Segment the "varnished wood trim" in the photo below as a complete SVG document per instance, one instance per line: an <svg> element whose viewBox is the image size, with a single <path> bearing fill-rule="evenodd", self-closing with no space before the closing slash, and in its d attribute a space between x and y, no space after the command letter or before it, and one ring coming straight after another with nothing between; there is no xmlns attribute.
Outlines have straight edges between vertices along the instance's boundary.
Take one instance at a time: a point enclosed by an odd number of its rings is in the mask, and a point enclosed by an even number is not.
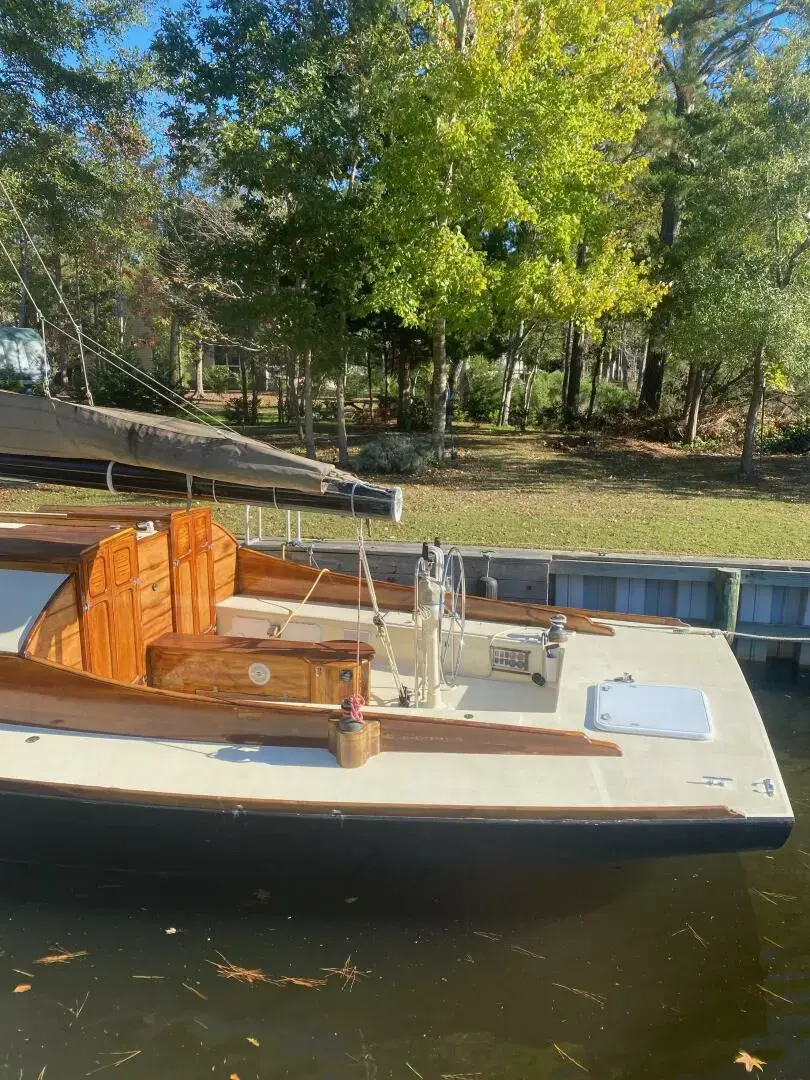
<svg viewBox="0 0 810 1080"><path fill-rule="evenodd" d="M61 598L63 593L72 589L78 605L78 598L76 592L75 575L71 575L57 586L45 605L37 616L21 644L19 651L20 655L26 655L32 641L39 632L44 620L50 613L51 607Z"/></svg>
<svg viewBox="0 0 810 1080"><path fill-rule="evenodd" d="M237 551L237 586L240 594L297 600L303 599L317 578L318 570L278 558L267 553L241 547ZM503 622L526 626L549 626L552 615L559 612L566 614L569 629L601 636L614 636L612 627L593 621L583 610L544 605L485 599L468 595L466 599L466 613L468 618L491 622ZM329 571L320 580L311 598L316 602L356 606L358 591L357 577ZM413 587L375 580L375 587L379 606L387 611L412 612L414 603ZM363 607L370 607L367 586L363 581L361 591Z"/></svg>
<svg viewBox="0 0 810 1080"><path fill-rule="evenodd" d="M103 805L111 803L193 810L216 810L224 813L245 812L282 816L342 818L386 818L420 820L447 820L477 822L520 821L542 824L548 822L618 822L630 825L637 822L668 822L697 825L712 821L744 821L746 816L724 805L687 806L559 807L495 806L379 804L344 802L310 802L149 792L117 788L85 786L0 778L0 794L19 794L32 796L69 798Z"/></svg>
<svg viewBox="0 0 810 1080"><path fill-rule="evenodd" d="M254 743L258 745L326 745L328 719L335 715L335 708L257 701L236 696L212 697L118 683L113 680L63 667L45 660L0 654L0 722L45 728L134 737L227 743ZM527 727L412 715L395 715L366 709L368 719L380 720L383 750L442 753L589 756L621 756L621 749L613 742L592 738L583 732Z"/></svg>

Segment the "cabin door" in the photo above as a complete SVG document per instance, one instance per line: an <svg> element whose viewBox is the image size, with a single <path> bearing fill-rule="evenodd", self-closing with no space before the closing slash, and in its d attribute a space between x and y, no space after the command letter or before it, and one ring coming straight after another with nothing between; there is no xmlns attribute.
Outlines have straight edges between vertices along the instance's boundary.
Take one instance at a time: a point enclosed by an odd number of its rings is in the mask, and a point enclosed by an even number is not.
<svg viewBox="0 0 810 1080"><path fill-rule="evenodd" d="M176 632L184 634L209 633L215 626L215 612L213 578L213 550L210 512L206 509L199 509L176 515L171 522L171 550L173 595Z"/></svg>
<svg viewBox="0 0 810 1080"><path fill-rule="evenodd" d="M85 642L89 670L94 674L130 683L144 674L140 602L138 590L136 541L133 535L103 543L84 564L81 571L84 605L83 618Z"/></svg>

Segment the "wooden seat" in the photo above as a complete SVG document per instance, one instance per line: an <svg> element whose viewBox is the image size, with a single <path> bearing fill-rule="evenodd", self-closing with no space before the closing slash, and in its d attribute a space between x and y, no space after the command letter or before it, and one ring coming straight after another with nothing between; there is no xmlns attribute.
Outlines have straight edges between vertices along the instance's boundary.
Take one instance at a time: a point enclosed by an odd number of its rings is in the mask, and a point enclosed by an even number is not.
<svg viewBox="0 0 810 1080"><path fill-rule="evenodd" d="M310 642L276 639L258 639L175 634L165 634L147 647L147 682L153 687L184 692L233 693L276 700L339 705L346 698L357 691L368 701L370 663L374 656L373 648L365 643L359 643L350 641Z"/></svg>

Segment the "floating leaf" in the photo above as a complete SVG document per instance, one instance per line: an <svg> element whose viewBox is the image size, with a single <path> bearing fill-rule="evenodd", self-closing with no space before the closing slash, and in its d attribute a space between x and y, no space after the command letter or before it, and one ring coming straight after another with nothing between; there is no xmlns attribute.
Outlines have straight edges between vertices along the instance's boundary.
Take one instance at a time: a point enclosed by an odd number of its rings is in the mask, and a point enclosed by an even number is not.
<svg viewBox="0 0 810 1080"><path fill-rule="evenodd" d="M246 1037L246 1041L253 1046L258 1048L260 1046L260 1042L257 1038L250 1036Z"/></svg>
<svg viewBox="0 0 810 1080"><path fill-rule="evenodd" d="M737 1055L734 1060L734 1063L740 1064L745 1067L746 1072L750 1073L756 1070L761 1071L766 1062L758 1058L753 1056L747 1050L739 1050Z"/></svg>
<svg viewBox="0 0 810 1080"><path fill-rule="evenodd" d="M68 963L75 959L88 955L87 950L71 951L64 951L48 954L36 960L35 963L45 965Z"/></svg>
<svg viewBox="0 0 810 1080"><path fill-rule="evenodd" d="M13 993L24 993L29 991L32 989L31 984L19 984L13 989Z"/></svg>
<svg viewBox="0 0 810 1080"><path fill-rule="evenodd" d="M234 1072L229 1075L229 1080L240 1080L240 1079L237 1073Z"/></svg>

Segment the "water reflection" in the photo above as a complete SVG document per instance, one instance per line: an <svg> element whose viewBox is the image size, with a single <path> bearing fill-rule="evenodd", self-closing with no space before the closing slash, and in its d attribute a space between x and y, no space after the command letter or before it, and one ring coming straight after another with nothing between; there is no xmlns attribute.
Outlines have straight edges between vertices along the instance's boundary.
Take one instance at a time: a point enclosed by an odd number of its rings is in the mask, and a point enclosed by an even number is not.
<svg viewBox="0 0 810 1080"><path fill-rule="evenodd" d="M464 881L425 873L381 881L362 869L342 878L283 884L283 870L255 881L202 883L8 867L2 873L0 913L7 1000L0 1024L0 1060L11 1077L35 1078L47 1064L46 1080L82 1077L141 1051L115 1068L115 1079L216 1077L371 1078L564 1078L585 1075L612 1080L718 1079L745 1073L730 1062L741 1047L768 1061L767 1074L798 1080L807 1075L810 965L803 914L810 845L800 823L787 849L769 856L723 857L616 866L542 867L530 873L482 866ZM810 796L810 725L806 724L808 699L800 689L764 688L757 693L800 816ZM363 975L350 988L333 975L321 990L225 980L211 963L222 958L276 976L323 977L325 968L340 968L348 956ZM89 953L67 965L36 965L52 945ZM19 983L33 986L27 993L10 993Z"/></svg>

